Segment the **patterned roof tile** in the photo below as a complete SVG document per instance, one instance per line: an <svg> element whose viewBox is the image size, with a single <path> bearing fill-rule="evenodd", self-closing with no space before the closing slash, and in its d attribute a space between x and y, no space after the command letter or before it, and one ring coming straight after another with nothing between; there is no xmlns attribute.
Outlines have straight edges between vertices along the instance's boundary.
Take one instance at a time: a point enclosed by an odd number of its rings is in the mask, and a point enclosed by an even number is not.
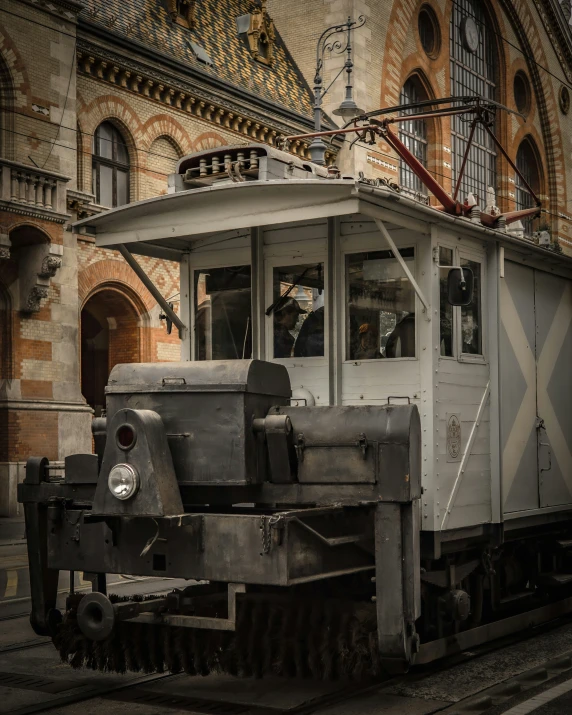
<svg viewBox="0 0 572 715"><path fill-rule="evenodd" d="M310 117L312 113L312 95L277 31L274 47L274 60L271 67L252 59L245 36L238 36L236 20L239 16L251 13L256 6L254 0L198 0L196 10L196 27L190 30L173 22L168 12L166 0L90 0L89 5L81 14L85 19L103 26L111 31L141 42L231 84L245 89L251 93L303 115ZM213 65L209 66L197 59L191 47L191 41L201 46L213 61Z"/></svg>

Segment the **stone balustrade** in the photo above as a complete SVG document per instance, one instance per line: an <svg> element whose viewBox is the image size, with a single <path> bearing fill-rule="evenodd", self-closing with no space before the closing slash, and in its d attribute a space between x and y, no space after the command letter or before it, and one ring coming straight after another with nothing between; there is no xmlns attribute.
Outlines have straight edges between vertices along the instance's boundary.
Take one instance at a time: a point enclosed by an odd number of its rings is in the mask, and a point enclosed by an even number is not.
<svg viewBox="0 0 572 715"><path fill-rule="evenodd" d="M66 220L66 185L69 180L66 176L9 160L0 159L0 199L4 208L53 220Z"/></svg>

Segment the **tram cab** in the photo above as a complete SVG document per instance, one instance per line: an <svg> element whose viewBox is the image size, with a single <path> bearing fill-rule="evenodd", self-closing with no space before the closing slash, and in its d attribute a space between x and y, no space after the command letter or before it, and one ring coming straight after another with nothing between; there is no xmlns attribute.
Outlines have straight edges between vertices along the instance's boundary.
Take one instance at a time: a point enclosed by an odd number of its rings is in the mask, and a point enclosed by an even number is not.
<svg viewBox="0 0 572 715"><path fill-rule="evenodd" d="M134 255L175 260L181 263L180 308L177 313L182 340L182 361L258 359L282 363L289 371L294 405L340 406L412 403L418 405L422 426L422 495L419 513L423 553L438 558L445 539L441 532L464 530L474 536L551 511L566 514L572 507L572 432L567 405L572 404L572 384L567 367L572 359L571 260L516 237L508 229L490 228L470 218L448 215L385 186L330 174L327 170L265 145L219 148L181 159L165 196L122 207L79 223L80 230L94 233L100 246L119 249L140 275L144 272ZM458 282L451 275L472 277L471 299L452 304L449 292Z"/></svg>

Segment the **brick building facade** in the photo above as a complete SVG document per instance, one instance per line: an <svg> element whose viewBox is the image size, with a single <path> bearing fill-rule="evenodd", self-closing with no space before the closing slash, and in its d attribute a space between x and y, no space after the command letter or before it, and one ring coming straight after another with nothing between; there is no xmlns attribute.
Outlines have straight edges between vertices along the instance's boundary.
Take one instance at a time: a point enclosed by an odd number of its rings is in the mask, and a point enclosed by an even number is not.
<svg viewBox="0 0 572 715"><path fill-rule="evenodd" d="M326 27L363 14L367 22L353 36L355 99L366 111L424 99L481 91L525 116L498 113L494 129L514 162L522 167L547 208L541 222L566 252L572 252L572 207L567 192L571 170L570 93L572 89L572 40L569 3L551 0L174 0L0 0L0 516L16 513L15 489L27 457L37 453L59 461L71 452L91 450L90 421L103 406L103 389L111 366L122 361L178 360L180 353L177 335L167 334L156 302L117 253L95 247L88 235L75 235L72 222L113 205L165 193L167 178L182 155L210 147L254 141L276 144L280 136L311 131L316 39ZM447 118L402 126L402 138L452 192L464 139L464 127ZM423 201L432 201L384 142L371 146L332 148L326 157L350 174L391 179ZM524 206L530 199L508 162L485 143L471 160L469 183L461 189L483 195L492 183L501 210ZM166 260L141 259L145 271L177 309L178 266ZM324 87L334 79L346 58L334 52L325 54ZM324 101L327 114L342 101L345 76L336 79ZM307 157L307 143L293 143L291 152ZM521 226L523 239L539 226Z"/></svg>
<svg viewBox="0 0 572 715"><path fill-rule="evenodd" d="M168 336L157 303L117 252L97 248L88 236L73 234L72 221L111 206L167 192L167 178L181 156L204 148L253 141L275 143L278 135L299 133L311 129L310 91L265 10L246 0L138 0L101 2L93 0L0 0L0 357L0 517L16 513L16 484L22 479L25 460L32 454L59 461L72 452L91 450L90 422L103 406L103 392L110 369L119 362L178 360L181 352L176 332ZM177 310L179 266L167 260L141 259L142 266L166 298L171 298Z"/></svg>

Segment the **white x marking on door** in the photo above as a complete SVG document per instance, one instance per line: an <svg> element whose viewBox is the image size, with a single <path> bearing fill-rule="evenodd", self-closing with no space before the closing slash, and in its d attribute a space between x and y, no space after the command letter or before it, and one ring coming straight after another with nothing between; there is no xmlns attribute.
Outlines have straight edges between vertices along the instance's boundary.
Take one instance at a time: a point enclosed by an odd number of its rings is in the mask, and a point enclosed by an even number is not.
<svg viewBox="0 0 572 715"><path fill-rule="evenodd" d="M509 494L519 466L522 456L530 437L531 429L535 429L536 411L536 366L534 352L528 341L517 310L505 280L501 280L501 289L502 321L510 343L526 384L526 390L503 451L503 492L505 501Z"/></svg>
<svg viewBox="0 0 572 715"><path fill-rule="evenodd" d="M537 367L538 391L537 399L538 403L538 414L544 421L551 448L570 492L572 493L572 457L569 440L563 431L548 394L548 387L551 379L572 319L572 285L567 281L539 358Z"/></svg>

